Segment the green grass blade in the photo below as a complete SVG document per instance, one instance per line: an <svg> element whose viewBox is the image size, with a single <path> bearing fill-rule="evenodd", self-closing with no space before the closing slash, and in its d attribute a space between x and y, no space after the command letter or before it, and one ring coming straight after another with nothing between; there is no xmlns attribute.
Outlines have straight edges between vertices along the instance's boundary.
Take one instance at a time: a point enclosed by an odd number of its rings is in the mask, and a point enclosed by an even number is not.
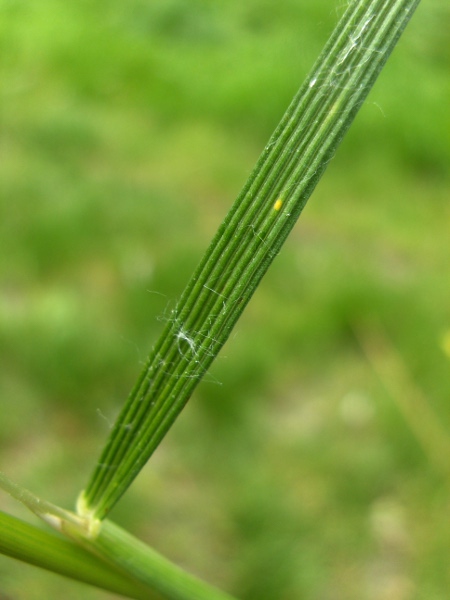
<svg viewBox="0 0 450 600"><path fill-rule="evenodd" d="M142 587L75 543L4 513L0 511L0 553L8 556L67 577L119 594L123 596L140 600L148 599L148 592L143 591Z"/></svg>
<svg viewBox="0 0 450 600"><path fill-rule="evenodd" d="M294 99L261 156L247 183L222 224L182 296L119 417L89 482L80 499L78 509L82 514L89 513L97 518L104 518L128 487L161 441L227 339L233 327L298 218L302 210L418 4L420 0L357 0L352 2L333 33L307 79Z"/></svg>

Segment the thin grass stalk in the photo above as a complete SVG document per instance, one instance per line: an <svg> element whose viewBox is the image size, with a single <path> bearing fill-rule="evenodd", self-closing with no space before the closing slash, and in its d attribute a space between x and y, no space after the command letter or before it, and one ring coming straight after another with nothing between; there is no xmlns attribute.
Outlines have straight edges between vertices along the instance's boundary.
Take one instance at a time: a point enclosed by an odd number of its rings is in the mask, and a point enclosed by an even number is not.
<svg viewBox="0 0 450 600"><path fill-rule="evenodd" d="M0 487L21 503L53 529L76 542L78 546L18 520L0 513L0 552L27 562L65 575L83 582L87 582L137 600L234 600L232 597L185 571L133 536L108 520L99 521L77 515L38 497L0 472Z"/></svg>
<svg viewBox="0 0 450 600"><path fill-rule="evenodd" d="M125 573L136 582L156 591L164 598L171 600L235 600L232 596L214 587L183 570L123 529L113 523L108 518L100 523L94 537L79 536L79 530L69 522L62 525L62 532L72 537L85 548L112 566Z"/></svg>
<svg viewBox="0 0 450 600"><path fill-rule="evenodd" d="M418 4L420 0L358 0L351 3L263 152L247 183L222 224L168 321L112 431L92 476L78 503L80 513L103 519L126 490L163 438L218 353L255 290L298 218L306 203Z"/></svg>
<svg viewBox="0 0 450 600"><path fill-rule="evenodd" d="M149 590L134 581L92 554L75 543L50 532L43 530L0 511L0 553L7 556L52 572L126 597L138 600L149 600Z"/></svg>

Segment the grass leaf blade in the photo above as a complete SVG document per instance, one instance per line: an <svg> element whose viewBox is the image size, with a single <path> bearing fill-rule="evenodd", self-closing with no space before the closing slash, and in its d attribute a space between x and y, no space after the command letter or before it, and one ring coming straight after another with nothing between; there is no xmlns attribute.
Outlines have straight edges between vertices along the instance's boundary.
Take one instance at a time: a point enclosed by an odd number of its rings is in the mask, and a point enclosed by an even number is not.
<svg viewBox="0 0 450 600"><path fill-rule="evenodd" d="M89 513L96 518L104 518L132 482L165 435L227 339L232 329L268 268L295 224L302 210L418 4L420 0L354 0L344 14L307 79L294 99L262 154L247 183L222 224L181 298L117 421L86 489L80 497L78 509L81 514Z"/></svg>

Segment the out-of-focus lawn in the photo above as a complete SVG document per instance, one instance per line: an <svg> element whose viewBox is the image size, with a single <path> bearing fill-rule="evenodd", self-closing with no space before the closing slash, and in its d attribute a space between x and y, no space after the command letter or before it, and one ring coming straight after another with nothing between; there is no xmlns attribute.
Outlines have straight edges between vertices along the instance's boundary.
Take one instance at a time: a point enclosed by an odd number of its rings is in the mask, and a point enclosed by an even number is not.
<svg viewBox="0 0 450 600"><path fill-rule="evenodd" d="M445 0L431 0L422 4L296 227L217 362L167 438L113 514L116 520L174 560L245 600L447 600L450 587L450 241L450 83L449 8ZM0 468L38 494L69 507L86 481L114 419L165 319L272 131L326 39L345 3L332 0L297 1L103 0L77 2L0 0L1 112L0 180ZM105 598L109 595L4 558L0 559L0 596L20 600ZM0 508L25 516L10 498L0 494Z"/></svg>

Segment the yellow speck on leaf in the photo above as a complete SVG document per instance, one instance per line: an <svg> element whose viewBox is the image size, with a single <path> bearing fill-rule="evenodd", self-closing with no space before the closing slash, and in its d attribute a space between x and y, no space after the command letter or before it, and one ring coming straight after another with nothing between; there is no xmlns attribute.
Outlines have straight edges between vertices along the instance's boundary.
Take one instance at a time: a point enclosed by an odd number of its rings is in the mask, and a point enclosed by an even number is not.
<svg viewBox="0 0 450 600"><path fill-rule="evenodd" d="M279 198L280 199L277 199L273 206L274 210L279 211L281 208L283 204L283 200Z"/></svg>
<svg viewBox="0 0 450 600"><path fill-rule="evenodd" d="M450 357L450 330L448 330L443 336L441 345L442 349L449 359Z"/></svg>

